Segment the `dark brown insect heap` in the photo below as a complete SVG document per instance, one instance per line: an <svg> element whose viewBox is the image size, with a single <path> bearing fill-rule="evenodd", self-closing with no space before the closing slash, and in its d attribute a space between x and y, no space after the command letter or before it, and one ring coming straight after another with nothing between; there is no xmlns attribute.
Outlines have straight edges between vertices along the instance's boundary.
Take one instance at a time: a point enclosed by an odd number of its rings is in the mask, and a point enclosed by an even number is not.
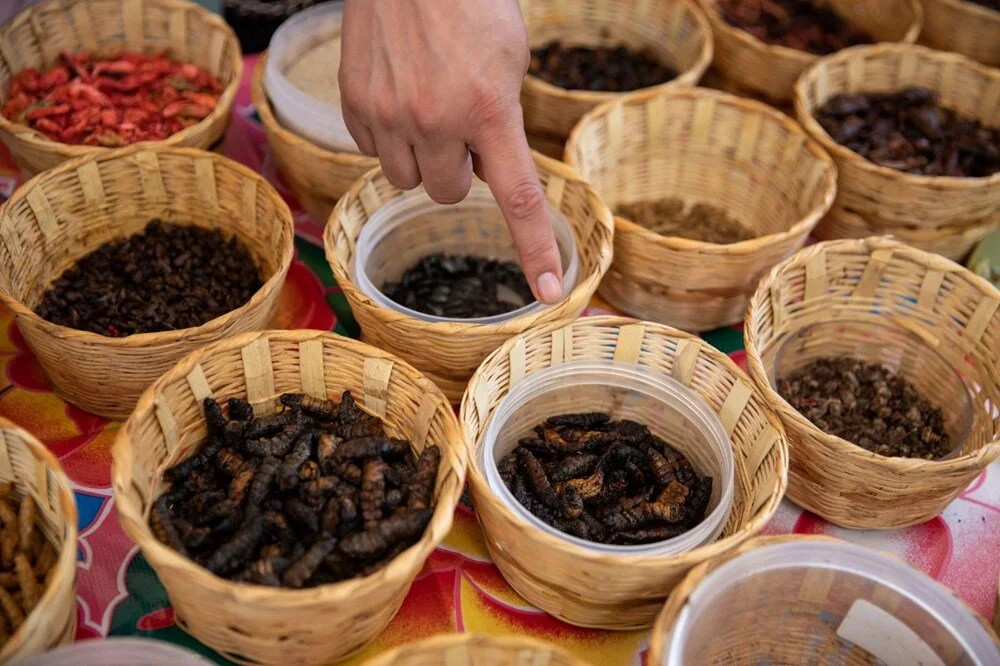
<svg viewBox="0 0 1000 666"><path fill-rule="evenodd" d="M297 588L316 586L373 573L418 540L433 514L433 495L441 454L437 445L428 445L415 460L408 441L386 436L382 421L359 408L348 390L339 403L297 394L283 394L281 411L255 418L249 404L239 398L228 401L228 418L221 406L210 397L203 402L209 434L198 452L166 471L165 478L173 485L154 502L150 518L151 531L161 541L222 577L242 582Z"/></svg>
<svg viewBox="0 0 1000 666"><path fill-rule="evenodd" d="M37 508L33 499L29 496L21 497L10 481L0 485L0 579L0 647L18 629L39 601L48 582L48 577L58 559L58 551L38 528L36 518Z"/></svg>
<svg viewBox="0 0 1000 666"><path fill-rule="evenodd" d="M651 543L672 538L690 530L704 518L712 490L712 477L700 478L684 455L655 435L644 425L629 420L611 421L608 415L600 413L554 415L535 428L535 436L521 439L517 448L498 462L500 476L519 502L544 522L566 533L595 542L626 545Z"/></svg>

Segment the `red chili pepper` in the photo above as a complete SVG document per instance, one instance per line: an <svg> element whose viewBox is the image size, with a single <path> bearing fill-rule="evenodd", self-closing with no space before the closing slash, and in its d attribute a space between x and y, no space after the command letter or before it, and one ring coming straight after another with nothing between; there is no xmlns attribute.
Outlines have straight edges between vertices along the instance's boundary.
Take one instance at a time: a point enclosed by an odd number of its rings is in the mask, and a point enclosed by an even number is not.
<svg viewBox="0 0 1000 666"><path fill-rule="evenodd" d="M28 121L53 116L59 116L68 114L71 110L70 105L66 104L46 107L43 106L32 109L26 113L25 117Z"/></svg>
<svg viewBox="0 0 1000 666"><path fill-rule="evenodd" d="M47 134L52 135L58 135L61 130L60 126L55 122L49 118L40 118L33 123L34 128Z"/></svg>

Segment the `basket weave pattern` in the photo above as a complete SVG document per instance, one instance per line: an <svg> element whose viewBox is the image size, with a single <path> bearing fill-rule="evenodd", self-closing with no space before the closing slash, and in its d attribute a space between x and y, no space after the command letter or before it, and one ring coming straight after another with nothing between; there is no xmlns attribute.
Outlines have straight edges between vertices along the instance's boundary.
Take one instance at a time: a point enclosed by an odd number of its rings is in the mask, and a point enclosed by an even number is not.
<svg viewBox="0 0 1000 666"><path fill-rule="evenodd" d="M870 215L865 218L834 205L816 227L813 235L820 240L833 240L845 238L866 238L871 236L888 235L912 247L944 256L954 261L961 261L976 244L995 230L1000 229L1000 208L996 213L983 220L966 225L950 226L943 226L933 229L927 229L891 226L877 221Z"/></svg>
<svg viewBox="0 0 1000 666"><path fill-rule="evenodd" d="M758 277L802 246L813 227L832 204L836 188L836 171L830 158L793 121L760 102L700 88L632 94L591 111L575 128L567 145L565 160L593 185L612 209L620 204L669 196L706 203L725 211L761 235L729 246L664 236L621 217L616 217L615 251L611 270L600 287L602 297L629 314L699 332L740 321Z"/></svg>
<svg viewBox="0 0 1000 666"><path fill-rule="evenodd" d="M12 310L16 322L54 389L61 397L91 412L112 418L126 418L144 389L186 353L204 344L241 332L265 328L273 313L293 254L293 224L290 211L280 196L262 177L242 165L215 154L194 149L142 144L114 151L103 151L67 162L26 182L0 210L0 300ZM79 259L111 240L139 232L155 217L182 224L194 224L237 234L252 254L266 282L245 305L195 328L114 338L60 326L44 320L32 311L52 282Z"/></svg>
<svg viewBox="0 0 1000 666"><path fill-rule="evenodd" d="M398 647L366 662L363 666L428 666L432 665L467 666L584 666L581 662L556 646L525 636L493 636L463 633L442 635Z"/></svg>
<svg viewBox="0 0 1000 666"><path fill-rule="evenodd" d="M818 61L821 57L804 51L763 42L742 29L730 25L720 14L717 0L699 0L707 15L713 34L715 49L714 67L723 75L737 84L779 102L791 99L796 81L803 71ZM896 42L911 43L916 40L923 22L923 13L919 0L830 0L829 5L838 13L873 35L877 42Z"/></svg>
<svg viewBox="0 0 1000 666"><path fill-rule="evenodd" d="M925 17L923 29L920 36L922 42L935 49L959 53L984 64L995 67L1000 66L1000 12L992 10L968 0L921 0Z"/></svg>
<svg viewBox="0 0 1000 666"><path fill-rule="evenodd" d="M834 141L812 115L835 94L864 92L873 93L896 92L908 87L919 86L938 91L942 105L965 117L974 118L988 126L1000 126L1000 70L988 68L957 54L938 52L916 45L880 44L847 49L821 61L804 73L795 88L795 107L800 124L834 157L839 173L837 208L865 219L870 227L884 233L902 229L939 230L943 227L960 227L966 230L973 225L984 227L1000 220L1000 172L984 178L935 177L911 174L875 164Z"/></svg>
<svg viewBox="0 0 1000 666"><path fill-rule="evenodd" d="M486 359L471 381L459 414L470 451L470 489L491 556L514 589L530 602L562 620L581 626L629 630L649 626L669 592L692 566L732 548L759 530L775 512L785 489L788 451L782 426L748 376L726 356L695 336L661 325L615 317L586 317L566 326L555 325L534 329L508 341ZM732 442L736 462L734 504L720 540L679 555L630 557L613 554L599 554L543 532L516 516L490 489L479 462L486 428L501 400L520 379L559 363L583 359L613 360L669 375L695 391L718 415Z"/></svg>
<svg viewBox="0 0 1000 666"><path fill-rule="evenodd" d="M12 481L17 489L34 500L36 504L38 527L59 551L59 556L48 578L41 598L17 631L13 633L0 650L0 663L16 663L63 643L72 642L76 631L76 554L77 512L69 481L53 454L31 434L8 420L0 418L0 482Z"/></svg>
<svg viewBox="0 0 1000 666"><path fill-rule="evenodd" d="M335 152L320 147L280 125L271 106L264 85L267 57L266 53L261 55L254 69L251 84L251 99L260 117L279 169L291 188L314 221L323 222L328 218L336 202L358 178L379 165L378 159L355 153Z"/></svg>
<svg viewBox="0 0 1000 666"><path fill-rule="evenodd" d="M757 612L751 617L735 616L727 627L720 628L716 654L704 655L705 663L714 663L724 655L727 663L758 663L762 641L773 651L769 655L778 663L796 664L808 663L818 654L824 654L824 646L817 642L816 624L822 616L828 598L836 596L839 588L835 575L817 575L799 588L796 597L788 600L801 606L798 612L793 610L779 618ZM657 619L651 635L647 664L665 664L671 633L680 615L701 583L718 568L735 558L753 550L793 542L825 542L840 543L839 539L818 535L754 537L726 554L695 567L674 590ZM750 598L758 598L773 603L775 591L748 583L745 594ZM862 650L855 650L844 663L852 666L873 663L870 655ZM891 608L902 599L884 593L881 598L874 596L870 599L881 607ZM826 656L835 659L840 646L831 646ZM985 626L986 622L969 607L969 613ZM849 593L851 598L863 598L855 590ZM824 635L828 633L824 628L819 634Z"/></svg>
<svg viewBox="0 0 1000 666"><path fill-rule="evenodd" d="M695 0L662 0L652 3L647 0L519 0L528 31L530 47L537 48L556 40L568 45L603 46L623 45L634 50L648 50L679 74L675 79L648 89L657 90L672 87L696 85L712 61L712 34L707 20ZM525 79L521 93L526 128L529 133L565 137L584 114L598 104L620 97L620 93L561 89L529 74Z"/></svg>
<svg viewBox="0 0 1000 666"><path fill-rule="evenodd" d="M140 547L167 590L181 626L199 640L240 663L329 663L359 651L384 628L398 609L427 556L448 532L463 487L467 456L453 410L442 394L416 370L390 355L359 342L321 331L273 331L240 335L191 353L149 388L116 439L113 452L113 486L121 524ZM146 523L152 503L165 488L162 471L188 455L206 434L200 405L204 397L248 399L260 414L274 409L277 397L286 392L303 392L316 397L336 397L350 389L362 407L385 420L389 434L408 438L418 451L431 442L443 450L435 493L436 506L431 522L420 540L371 576L303 590L285 590L231 582L215 576L157 540Z"/></svg>
<svg viewBox="0 0 1000 666"><path fill-rule="evenodd" d="M1000 291L978 276L946 259L886 239L829 241L804 249L763 278L748 307L745 330L748 369L785 426L791 447L788 495L794 502L838 525L854 528L899 528L923 522L937 516L988 465L1000 457L1000 416L993 407L1000 402ZM910 333L955 368L971 394L974 416L970 434L957 456L940 461L880 456L819 430L772 389L768 373L785 338L819 322L852 322L855 329L887 327ZM938 381L929 373L935 367L928 361L906 375L929 395ZM815 340L816 347L836 356L841 344L840 336L825 341ZM947 406L950 396L936 396L939 405Z"/></svg>
<svg viewBox="0 0 1000 666"><path fill-rule="evenodd" d="M169 49L172 57L183 62L192 62L218 77L224 89L213 112L199 122L155 144L209 149L222 139L227 127L243 67L239 44L234 33L221 17L187 0L46 0L25 10L0 31L0 103L4 102L11 78L27 67L40 69L54 63L62 51L92 51L108 47L120 47L137 51ZM8 147L14 160L26 175L31 175L49 169L70 158L106 152L106 148L64 144L50 140L41 133L0 116L0 138Z"/></svg>
<svg viewBox="0 0 1000 666"><path fill-rule="evenodd" d="M611 263L613 224L610 212L593 189L572 170L560 162L536 154L536 167L550 202L561 211L573 229L580 263L578 282L569 295L556 305L497 324L430 323L378 305L364 294L351 279L355 259L354 248L362 228L378 208L401 195L402 191L391 186L380 169L373 170L360 179L337 204L324 233L326 256L361 328L364 341L399 355L430 377L454 403L460 400L468 380L485 357L507 339L532 327L553 322L567 322L577 317L586 306Z"/></svg>

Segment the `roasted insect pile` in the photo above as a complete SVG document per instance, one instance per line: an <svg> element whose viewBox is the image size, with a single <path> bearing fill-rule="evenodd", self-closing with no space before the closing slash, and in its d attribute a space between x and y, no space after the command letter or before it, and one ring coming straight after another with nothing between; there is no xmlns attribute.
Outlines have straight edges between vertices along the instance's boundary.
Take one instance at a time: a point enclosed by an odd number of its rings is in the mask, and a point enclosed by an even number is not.
<svg viewBox="0 0 1000 666"><path fill-rule="evenodd" d="M657 542L683 534L703 520L711 496L712 478L699 476L685 456L642 424L628 420L613 421L604 413L580 413L554 416L534 428L534 436L521 439L516 449L498 461L499 475L517 500L534 515L553 527L576 537L602 543L627 545Z"/></svg>
<svg viewBox="0 0 1000 666"><path fill-rule="evenodd" d="M282 410L254 418L252 406L240 399L229 400L226 410L210 397L203 401L208 434L199 450L164 473L171 487L154 502L149 520L155 537L216 574L237 581L294 588L309 587L372 574L418 540L433 515L435 485L441 454L437 445L427 445L415 459L409 441L387 436L381 420L359 408L348 390L339 403L297 394L281 395Z"/></svg>
<svg viewBox="0 0 1000 666"><path fill-rule="evenodd" d="M0 645L2 645L21 625L40 600L48 581L48 577L58 559L58 551L37 527L37 506L30 496L21 497L11 482L0 485L0 589Z"/></svg>

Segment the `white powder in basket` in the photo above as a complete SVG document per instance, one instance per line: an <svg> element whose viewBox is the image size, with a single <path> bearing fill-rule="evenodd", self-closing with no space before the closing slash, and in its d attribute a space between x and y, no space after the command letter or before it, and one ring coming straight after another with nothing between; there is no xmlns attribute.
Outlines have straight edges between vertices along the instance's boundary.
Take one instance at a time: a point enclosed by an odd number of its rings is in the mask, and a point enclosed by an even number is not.
<svg viewBox="0 0 1000 666"><path fill-rule="evenodd" d="M340 35L338 34L309 48L286 71L286 77L298 89L319 101L340 107L338 72L340 63L341 45Z"/></svg>

